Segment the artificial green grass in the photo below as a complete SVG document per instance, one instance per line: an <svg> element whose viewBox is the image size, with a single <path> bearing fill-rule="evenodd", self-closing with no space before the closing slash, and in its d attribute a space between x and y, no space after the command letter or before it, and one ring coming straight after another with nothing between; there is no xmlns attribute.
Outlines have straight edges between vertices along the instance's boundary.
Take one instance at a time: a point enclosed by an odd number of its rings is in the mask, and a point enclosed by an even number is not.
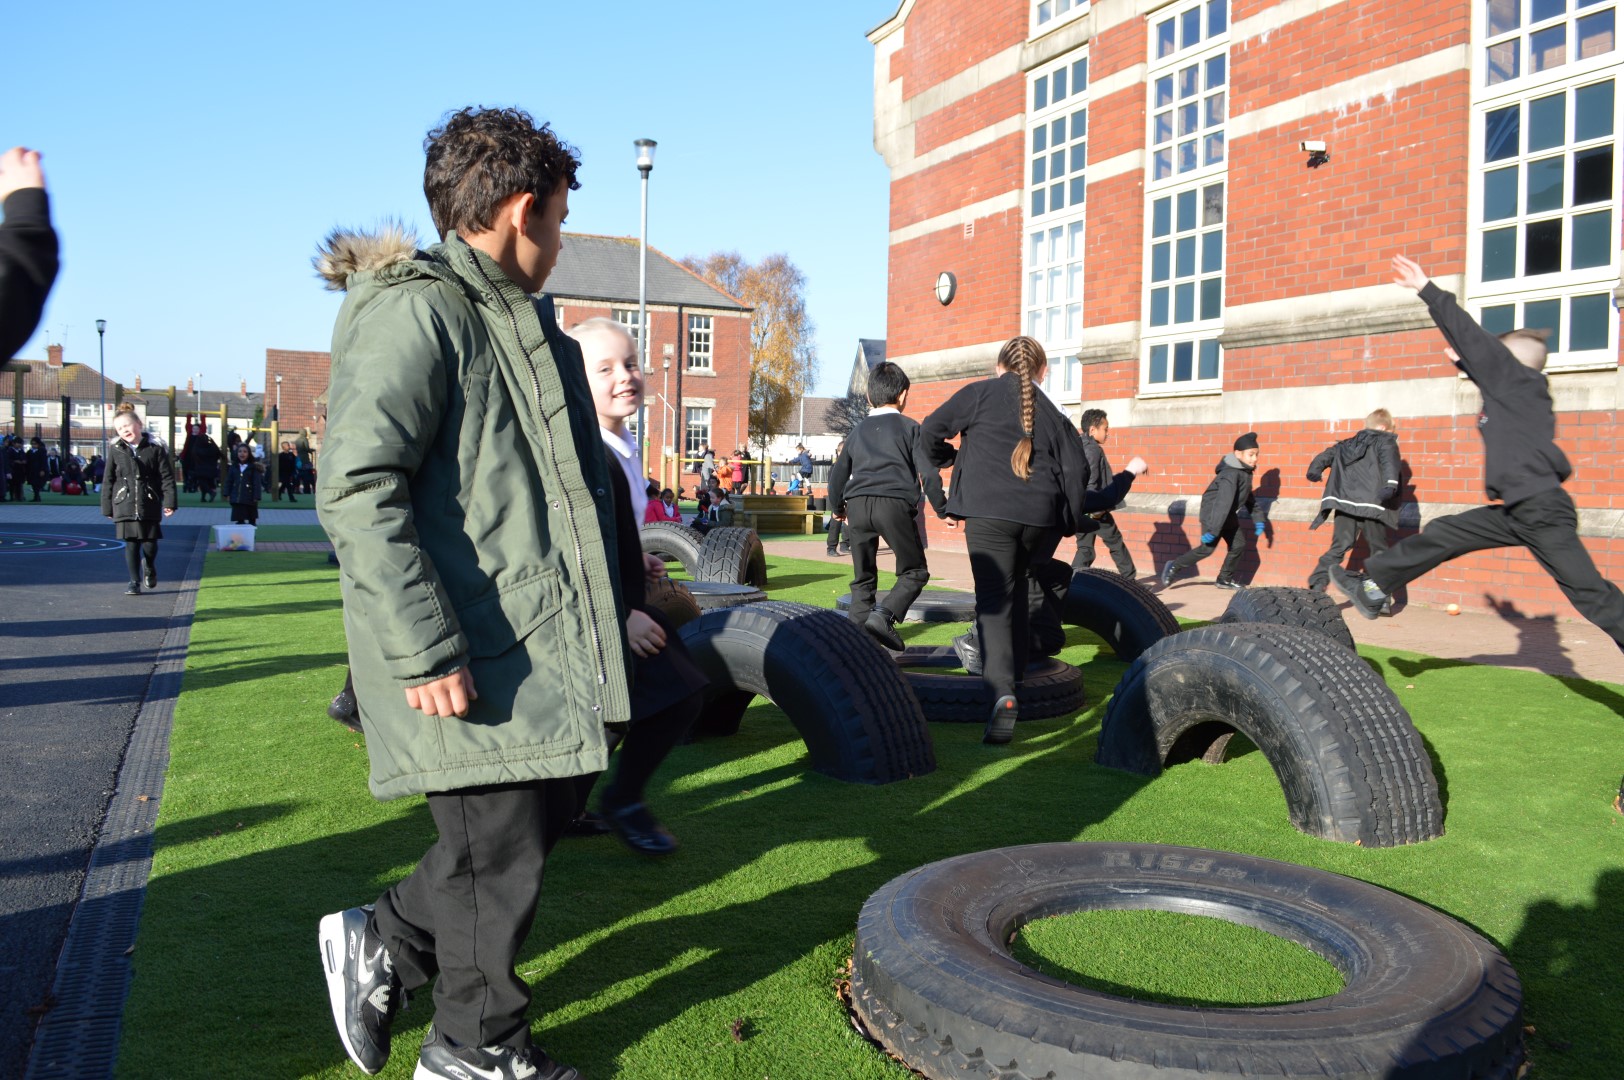
<svg viewBox="0 0 1624 1080"><path fill-rule="evenodd" d="M1250 1007L1290 1003L1326 997L1342 991L1345 982L1329 963L1303 947L1260 930L1216 918L1153 910L1102 910L1035 919L1020 930L1011 946L1012 956L1028 966L1065 981L1133 999L1189 1006ZM1156 948L1146 949L1145 942L1154 940Z"/></svg>
<svg viewBox="0 0 1624 1080"><path fill-rule="evenodd" d="M1366 649L1366 655L1410 709L1444 781L1448 834L1405 849L1368 850L1311 839L1290 828L1279 786L1259 752L1243 753L1221 767L1185 764L1152 781L1092 764L1103 702L1126 667L1084 631L1072 629L1063 658L1083 666L1090 705L1075 717L1021 724L1010 748L984 748L977 725L933 725L937 772L886 786L847 785L808 771L804 747L778 709L758 701L736 736L679 747L650 790L651 803L684 844L668 861L642 860L609 838L563 841L551 862L535 930L519 963L537 996L532 1010L538 1042L591 1078L904 1077L911 1075L853 1032L836 989L862 901L889 878L937 858L1011 844L1072 840L1169 842L1244 852L1347 873L1426 902L1479 929L1506 950L1524 982L1536 1078L1610 1076L1624 1055L1624 1025L1618 1024L1616 957L1624 952L1624 821L1608 807L1624 753L1620 688ZM139 939L118 1073L122 1077L355 1077L332 1029L314 941L320 915L368 900L411 868L434 837L421 799L378 804L368 796L363 740L325 718L324 706L342 684L344 660L335 571L320 554L209 553L198 605ZM849 566L769 557L773 596L828 606L848 587ZM433 1003L424 994L400 1020L388 1077L408 1077ZM1179 952L1165 933L1128 932L1148 971ZM902 626L911 643L945 644L962 626ZM1244 952L1232 943L1210 962L1219 981ZM1131 966L1112 981L1143 985Z"/></svg>

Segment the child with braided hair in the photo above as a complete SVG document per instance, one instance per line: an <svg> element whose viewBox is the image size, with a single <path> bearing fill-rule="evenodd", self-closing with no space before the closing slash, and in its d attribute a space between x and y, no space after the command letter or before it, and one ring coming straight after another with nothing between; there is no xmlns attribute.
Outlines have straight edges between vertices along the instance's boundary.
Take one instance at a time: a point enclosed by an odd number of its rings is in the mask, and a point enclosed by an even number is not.
<svg viewBox="0 0 1624 1080"><path fill-rule="evenodd" d="M1050 563L1062 537L1073 534L1088 513L1117 505L1147 466L1138 456L1102 490L1088 491L1088 465L1073 424L1036 388L1047 372L1047 357L1040 343L1024 335L1008 341L999 353L995 378L966 385L922 422L924 441L936 466L954 466L947 508L949 528L963 518L976 595L977 629L983 655L982 677L991 685L996 700L982 740L992 745L1010 742L1019 711L1017 691L1030 651L1028 574ZM1057 621L1063 590L1045 589L1044 602ZM957 450L946 441L958 436Z"/></svg>

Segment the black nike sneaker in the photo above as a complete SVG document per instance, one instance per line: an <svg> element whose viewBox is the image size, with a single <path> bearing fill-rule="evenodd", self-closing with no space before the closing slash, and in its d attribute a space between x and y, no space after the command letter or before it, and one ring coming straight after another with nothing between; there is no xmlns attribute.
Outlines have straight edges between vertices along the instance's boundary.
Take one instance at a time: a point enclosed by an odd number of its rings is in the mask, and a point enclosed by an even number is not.
<svg viewBox="0 0 1624 1080"><path fill-rule="evenodd" d="M454 1045L431 1024L427 1031L413 1080L580 1080L579 1071L553 1060L538 1047L528 1046L522 1050L502 1045L487 1047L468 1047Z"/></svg>
<svg viewBox="0 0 1624 1080"><path fill-rule="evenodd" d="M319 944L335 1025L349 1057L367 1074L377 1074L389 1059L391 1025L404 999L404 988L394 970L392 961L373 924L371 905L336 912L321 919L319 930Z"/></svg>

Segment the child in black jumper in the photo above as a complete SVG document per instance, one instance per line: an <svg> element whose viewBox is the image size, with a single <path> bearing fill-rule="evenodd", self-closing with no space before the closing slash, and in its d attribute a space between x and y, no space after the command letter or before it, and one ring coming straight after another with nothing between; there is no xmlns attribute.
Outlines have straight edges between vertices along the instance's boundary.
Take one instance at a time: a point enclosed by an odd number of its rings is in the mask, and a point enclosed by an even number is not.
<svg viewBox="0 0 1624 1080"><path fill-rule="evenodd" d="M1214 583L1219 588L1237 590L1243 586L1233 578L1233 572L1248 543L1239 523L1239 511L1244 508L1252 519L1256 538L1263 538L1267 523L1256 513L1252 479L1260 454L1256 432L1247 432L1235 440L1232 453L1226 454L1215 468L1215 475L1202 495L1199 518L1202 532L1200 545L1170 561L1164 566L1160 579L1163 586L1169 586L1180 570L1190 567L1213 553L1219 538L1223 538L1228 552Z"/></svg>
<svg viewBox="0 0 1624 1080"><path fill-rule="evenodd" d="M894 629L930 578L917 524L921 486L939 518L946 516L946 499L938 472L925 452L919 424L904 415L911 380L897 364L884 362L869 373L868 396L873 410L853 429L832 469L828 502L837 520L845 521L854 572L849 617L889 650L902 651L906 646ZM878 545L882 537L895 555L896 583L883 603L875 605Z"/></svg>
<svg viewBox="0 0 1624 1080"><path fill-rule="evenodd" d="M1624 592L1601 576L1579 538L1575 506L1561 486L1571 473L1571 465L1554 441L1556 419L1543 370L1547 352L1542 331L1515 330L1496 338L1459 308L1453 295L1432 283L1418 264L1399 254L1392 262L1395 283L1418 292L1448 342L1445 354L1477 385L1483 396L1478 428L1485 445L1485 484L1488 496L1500 502L1433 520L1418 534L1367 560L1363 580L1337 566L1330 575L1361 615L1374 619L1393 591L1447 561L1473 551L1512 546L1526 546L1583 616L1606 632L1624 650Z"/></svg>

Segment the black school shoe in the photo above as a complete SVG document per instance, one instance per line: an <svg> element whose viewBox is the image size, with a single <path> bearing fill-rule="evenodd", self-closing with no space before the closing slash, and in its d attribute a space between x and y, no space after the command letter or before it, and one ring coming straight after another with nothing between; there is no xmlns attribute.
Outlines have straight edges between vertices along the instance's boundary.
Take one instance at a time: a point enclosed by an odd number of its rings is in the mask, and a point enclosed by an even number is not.
<svg viewBox="0 0 1624 1080"><path fill-rule="evenodd" d="M884 647L895 652L905 651L906 645L894 628L894 621L889 612L882 608L875 608L869 614L863 624L863 629Z"/></svg>
<svg viewBox="0 0 1624 1080"><path fill-rule="evenodd" d="M1178 567L1170 560L1163 568L1159 576L1160 585L1165 588L1170 586L1178 571Z"/></svg>
<svg viewBox="0 0 1624 1080"><path fill-rule="evenodd" d="M541 1080L580 1080L579 1072L550 1058L543 1050L530 1044L520 1051L508 1046L472 1047L455 1046L431 1024L421 1047L418 1064L413 1074L414 1080Z"/></svg>
<svg viewBox="0 0 1624 1080"><path fill-rule="evenodd" d="M643 802L616 807L606 803L601 807L604 820L626 845L639 853L651 856L667 856L678 848L678 840L652 814Z"/></svg>
<svg viewBox="0 0 1624 1080"><path fill-rule="evenodd" d="M389 1060L391 1025L404 999L404 988L393 967L392 961L372 922L372 907L368 905L331 914L322 918L319 928L319 945L334 1021L347 1054L364 1073L377 1074Z"/></svg>
<svg viewBox="0 0 1624 1080"><path fill-rule="evenodd" d="M1214 582L1215 587L1231 591L1237 591L1246 587L1242 584L1231 578L1225 577L1219 577Z"/></svg>
<svg viewBox="0 0 1624 1080"><path fill-rule="evenodd" d="M145 579L145 584L148 589L152 589L156 587L158 581L155 566L149 563L147 567Z"/></svg>
<svg viewBox="0 0 1624 1080"><path fill-rule="evenodd" d="M139 581L130 581L123 595L130 596L140 595L141 591L141 587Z"/></svg>
<svg viewBox="0 0 1624 1080"><path fill-rule="evenodd" d="M1019 712L1018 699L1012 695L1005 695L998 698L994 704L993 711L984 729L983 744L1000 745L1009 743L1013 736Z"/></svg>
<svg viewBox="0 0 1624 1080"><path fill-rule="evenodd" d="M1377 588L1374 596L1370 593L1375 584L1364 578L1353 574L1341 567L1332 567L1330 571L1331 579L1336 586L1352 603L1353 609L1366 619L1374 620L1382 613L1383 607L1389 598Z"/></svg>

